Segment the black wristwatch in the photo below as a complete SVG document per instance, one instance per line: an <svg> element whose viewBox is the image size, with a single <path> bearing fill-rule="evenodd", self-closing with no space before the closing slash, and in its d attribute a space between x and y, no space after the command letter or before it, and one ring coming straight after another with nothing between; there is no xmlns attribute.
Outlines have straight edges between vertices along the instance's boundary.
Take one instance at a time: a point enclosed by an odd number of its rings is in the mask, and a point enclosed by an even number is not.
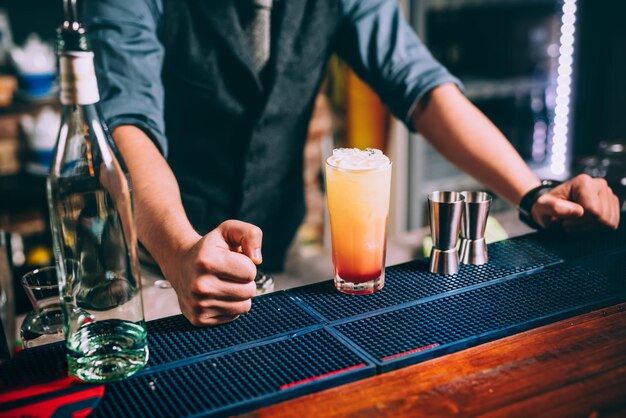
<svg viewBox="0 0 626 418"><path fill-rule="evenodd" d="M543 228L532 218L531 210L536 201L544 194L561 184L561 182L556 180L542 180L540 185L532 189L523 196L518 207L519 211L519 219L532 228L537 229Z"/></svg>

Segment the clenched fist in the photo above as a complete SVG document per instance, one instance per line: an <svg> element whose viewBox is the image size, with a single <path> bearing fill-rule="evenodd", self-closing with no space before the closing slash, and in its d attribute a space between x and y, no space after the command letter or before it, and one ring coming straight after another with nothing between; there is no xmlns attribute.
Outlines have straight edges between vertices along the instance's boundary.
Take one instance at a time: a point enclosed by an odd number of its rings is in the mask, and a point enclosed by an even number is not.
<svg viewBox="0 0 626 418"><path fill-rule="evenodd" d="M239 221L230 220L224 222L214 230L178 252L169 256L163 272L176 291L182 312L193 325L200 326L217 325L232 321L240 315L248 312L251 307L251 299L256 293L255 279L256 273L256 265L262 262L261 250L262 240L262 230L254 225Z"/></svg>

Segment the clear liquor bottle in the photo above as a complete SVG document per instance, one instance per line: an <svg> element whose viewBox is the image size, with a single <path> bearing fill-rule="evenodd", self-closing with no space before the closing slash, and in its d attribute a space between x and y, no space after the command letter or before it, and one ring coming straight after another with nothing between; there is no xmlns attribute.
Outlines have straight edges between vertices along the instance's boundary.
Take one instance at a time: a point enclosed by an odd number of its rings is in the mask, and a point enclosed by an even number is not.
<svg viewBox="0 0 626 418"><path fill-rule="evenodd" d="M128 172L98 109L99 96L92 53L84 28L76 21L75 14L67 18L58 32L58 50L60 58L61 103L63 116L47 186L54 249L64 316L69 373L85 381L102 382L119 380L134 374L146 364L148 358L147 335L143 311L140 274L137 255L137 238L133 212L131 183Z"/></svg>

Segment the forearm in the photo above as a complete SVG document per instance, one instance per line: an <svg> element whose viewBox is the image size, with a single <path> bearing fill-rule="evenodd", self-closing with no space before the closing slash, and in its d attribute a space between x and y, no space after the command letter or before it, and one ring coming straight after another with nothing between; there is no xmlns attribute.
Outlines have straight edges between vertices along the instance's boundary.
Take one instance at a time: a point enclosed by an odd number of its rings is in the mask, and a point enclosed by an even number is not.
<svg viewBox="0 0 626 418"><path fill-rule="evenodd" d="M413 113L412 118L414 125L442 155L460 169L469 174L512 204L517 205L525 193L539 184L539 180L529 168L503 134L452 84L445 84L434 89L430 94L428 103L417 107Z"/></svg>
<svg viewBox="0 0 626 418"><path fill-rule="evenodd" d="M181 200L178 184L170 168L164 158L153 143L143 131L133 126L119 126L113 131L113 136L118 147L130 172L134 193L135 215L139 239L163 269L167 261L173 255L192 247L200 238L187 219Z"/></svg>

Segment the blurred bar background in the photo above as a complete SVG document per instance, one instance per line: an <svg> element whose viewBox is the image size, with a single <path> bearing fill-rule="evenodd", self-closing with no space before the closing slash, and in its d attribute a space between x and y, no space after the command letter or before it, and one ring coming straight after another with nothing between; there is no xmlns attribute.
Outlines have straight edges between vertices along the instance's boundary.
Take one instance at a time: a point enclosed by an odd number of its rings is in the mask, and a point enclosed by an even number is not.
<svg viewBox="0 0 626 418"><path fill-rule="evenodd" d="M622 198L626 200L626 144L626 118L626 26L623 21L626 4L619 0L401 0L401 4L409 21L436 57L464 82L466 95L496 123L541 178L565 178L581 172L606 177ZM7 232L8 259L15 283L22 273L52 262L45 193L46 157L51 152L58 127L57 87L53 77L33 79L9 59L9 51L16 46L23 47L35 34L51 48L56 28L62 20L62 0L0 0L0 229ZM327 97L319 100L305 152L308 216L299 236L303 253L325 251L325 210L321 163L332 147L347 146L384 148L394 162L394 172L390 236L423 227L426 223L425 195L434 190L480 190L480 185L448 164L417 134L410 134L398 121L393 119L373 91L334 56L329 63L327 80L321 93ZM24 312L29 306L21 288L15 285L15 300L18 312ZM511 211L511 207L499 200L494 202L492 212Z"/></svg>

